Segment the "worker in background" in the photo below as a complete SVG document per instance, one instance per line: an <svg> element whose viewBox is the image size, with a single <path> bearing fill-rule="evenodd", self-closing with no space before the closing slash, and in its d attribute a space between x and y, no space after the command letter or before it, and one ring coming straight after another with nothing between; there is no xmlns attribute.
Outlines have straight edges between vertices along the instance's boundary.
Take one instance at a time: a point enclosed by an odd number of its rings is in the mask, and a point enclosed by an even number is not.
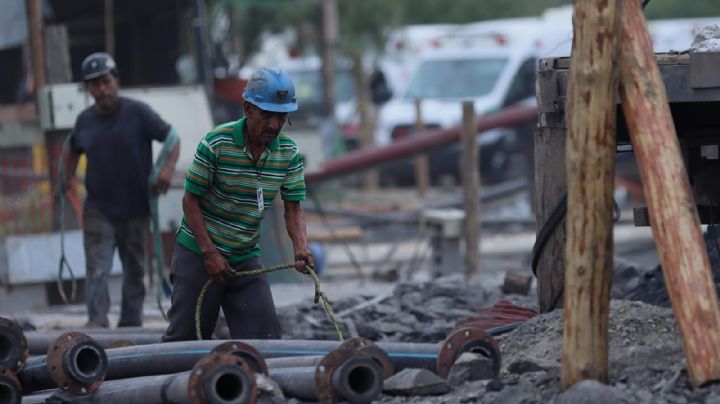
<svg viewBox="0 0 720 404"><path fill-rule="evenodd" d="M146 271L150 213L150 193L157 195L165 193L169 187L179 153L179 139L174 129L145 103L118 96L119 79L115 61L107 53L94 53L87 57L81 65L81 76L95 103L78 115L65 156L65 173L64 184L70 184L75 173L80 155L85 154L87 161L85 180L87 195L82 218L86 269L85 298L88 310L88 327L109 327L108 313L110 304L108 288L108 278L112 269L114 252L118 250L123 272L122 303L118 327L142 326L142 311L145 293L144 276ZM161 154L168 157L162 166L152 167L152 140L165 142ZM150 183L151 172L156 181Z"/></svg>
<svg viewBox="0 0 720 404"><path fill-rule="evenodd" d="M199 295L209 277L213 282L202 305L201 319L203 339L211 337L221 305L233 339L280 339L280 329L268 281L265 275L232 277L231 270L242 272L262 267L258 243L263 215L279 192L283 200L286 228L293 245L296 271L303 272L315 262L308 248L304 215L300 204L305 198L306 190L301 152L293 140L280 132L288 118L288 113L298 109L294 86L287 73L278 69L261 68L254 72L243 93L245 117L216 127L201 140L186 176L183 203L184 216L171 261L171 279L173 286L168 327L162 341L196 339L195 311Z"/></svg>

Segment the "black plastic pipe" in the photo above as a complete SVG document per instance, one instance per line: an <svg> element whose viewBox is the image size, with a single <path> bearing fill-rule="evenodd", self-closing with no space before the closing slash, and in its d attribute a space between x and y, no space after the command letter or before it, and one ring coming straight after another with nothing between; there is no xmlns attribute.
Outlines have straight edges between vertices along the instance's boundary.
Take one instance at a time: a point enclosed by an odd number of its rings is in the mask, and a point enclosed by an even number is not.
<svg viewBox="0 0 720 404"><path fill-rule="evenodd" d="M149 375L176 373L190 369L201 357L208 354L217 346L226 341L218 340L206 340L202 341L185 341L107 349L108 368L105 380L111 380ZM415 368L423 368L436 371L438 354L441 347L441 343L390 343L382 342L375 344L387 353L397 371L410 367ZM292 340L241 340L256 348L266 359L305 356L324 356L338 347L340 342L334 341ZM312 362L304 366L313 366Z"/></svg>
<svg viewBox="0 0 720 404"><path fill-rule="evenodd" d="M330 385L335 395L339 398L353 404L358 403L369 403L378 398L382 391L383 383L383 370L376 361L368 357L354 357L348 359L343 363L333 370L330 380ZM300 368L270 368L270 376L281 388L286 396L309 401L317 401L320 395L316 379L317 367L304 367Z"/></svg>
<svg viewBox="0 0 720 404"><path fill-rule="evenodd" d="M299 356L283 357L267 359L266 362L268 368L274 368L278 369L283 368L292 368L311 367L315 366L322 360L323 356L317 355L311 355L309 356Z"/></svg>
<svg viewBox="0 0 720 404"><path fill-rule="evenodd" d="M22 329L13 321L6 318L0 317L0 368L4 368L16 372L20 370L26 361L28 354L26 338Z"/></svg>
<svg viewBox="0 0 720 404"><path fill-rule="evenodd" d="M6 369L4 370L0 370L0 403L5 404L20 404L22 397L22 391L18 380L14 374Z"/></svg>
<svg viewBox="0 0 720 404"><path fill-rule="evenodd" d="M83 397L81 403L92 404L163 403L190 403L192 399L189 390L189 383L191 371L181 373L140 377L104 382L95 393ZM205 394L206 402L214 404L243 404L252 402L254 386L253 378L240 365L231 365L225 364L212 369L199 387ZM43 403L56 392L25 396L22 404Z"/></svg>
<svg viewBox="0 0 720 404"><path fill-rule="evenodd" d="M78 341L62 355L62 362L58 365L48 364L48 356L46 355L30 358L18 376L23 392L30 392L57 387L62 387L54 380L50 367L55 366L61 366L66 379L71 383L78 386L90 386L103 380L107 371L108 361L104 349L92 340Z"/></svg>
<svg viewBox="0 0 720 404"><path fill-rule="evenodd" d="M91 329L92 330L84 334L89 336L104 348L109 348L121 346L126 346L156 344L161 342L161 334L149 333L121 333L106 331L99 331ZM42 355L48 353L48 347L65 331L54 331L42 332L34 331L25 333L26 338L29 351L31 355Z"/></svg>

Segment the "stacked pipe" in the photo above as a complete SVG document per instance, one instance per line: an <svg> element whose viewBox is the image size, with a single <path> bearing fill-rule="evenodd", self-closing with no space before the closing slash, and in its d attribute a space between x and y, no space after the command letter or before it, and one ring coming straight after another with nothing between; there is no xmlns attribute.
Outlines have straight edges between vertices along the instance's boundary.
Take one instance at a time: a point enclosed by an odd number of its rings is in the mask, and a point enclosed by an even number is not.
<svg viewBox="0 0 720 404"><path fill-rule="evenodd" d="M8 319L0 318L0 403L17 404L21 403L22 393L19 381L17 377L17 372L21 371L25 365L28 355L27 341L21 328L14 322Z"/></svg>
<svg viewBox="0 0 720 404"><path fill-rule="evenodd" d="M82 403L113 404L120 404L136 402L151 403L226 403L241 404L254 403L256 398L256 390L255 373L244 359L231 354L213 353L203 357L188 371L164 375L144 376L106 382L95 391L82 399ZM55 391L25 397L23 403L43 403L49 398L62 393Z"/></svg>
<svg viewBox="0 0 720 404"><path fill-rule="evenodd" d="M401 343L381 342L376 344L362 338L355 338L345 342L304 340L189 341L131 346L104 350L97 338L104 341L119 340L123 333L92 330L93 338L80 333L63 334L44 347L48 355L30 358L14 380L0 373L0 401L4 394L14 397L43 389L61 388L57 390L24 397L26 402L39 402L52 395L81 394L86 402L197 402L196 396L214 397L221 402L253 402L256 394L255 374L267 375L278 383L286 396L306 400L329 402L347 401L353 403L371 402L381 393L384 379L405 368L426 368L446 378L455 360L464 352L479 352L491 359L494 373L500 373L500 354L497 344L491 336L480 329L466 327L455 330L441 343ZM41 347L39 333L29 333L30 337L23 346L24 335L0 321L0 359L22 357L23 348L34 343L37 350ZM217 377L196 382L194 391L191 387L192 370L201 363L202 374L214 373ZM217 355L234 357L233 362L206 362ZM145 334L151 338L154 333L132 330L133 335Z"/></svg>

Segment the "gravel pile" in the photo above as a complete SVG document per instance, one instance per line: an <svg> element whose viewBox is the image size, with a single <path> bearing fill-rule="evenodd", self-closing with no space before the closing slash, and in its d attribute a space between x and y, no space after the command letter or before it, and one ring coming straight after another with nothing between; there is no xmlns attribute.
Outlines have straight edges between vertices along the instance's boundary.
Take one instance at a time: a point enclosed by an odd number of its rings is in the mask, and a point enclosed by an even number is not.
<svg viewBox="0 0 720 404"><path fill-rule="evenodd" d="M615 300L611 303L609 331L609 385L588 381L580 383L564 393L560 393L560 365L562 353L563 320L561 311L540 315L528 321L512 332L498 337L503 357L503 366L499 380L493 381L488 380L468 382L454 388L446 395L429 397L394 397L386 395L378 402L389 404L417 402L428 403L598 403L657 403L720 402L720 386L716 385L698 389L692 389L685 368L680 339L671 309L631 301Z"/></svg>
<svg viewBox="0 0 720 404"><path fill-rule="evenodd" d="M504 295L498 290L487 290L478 282L465 282L462 277L443 277L430 282L418 283L399 283L390 295L373 297L360 295L331 302L337 317L342 325L344 334L348 336L361 336L377 341L420 342L441 342L459 320L476 315L483 309L495 304ZM280 308L278 312L284 338L315 339L337 339L336 335L320 305L305 304ZM535 305L535 297L516 297L512 299L515 304Z"/></svg>

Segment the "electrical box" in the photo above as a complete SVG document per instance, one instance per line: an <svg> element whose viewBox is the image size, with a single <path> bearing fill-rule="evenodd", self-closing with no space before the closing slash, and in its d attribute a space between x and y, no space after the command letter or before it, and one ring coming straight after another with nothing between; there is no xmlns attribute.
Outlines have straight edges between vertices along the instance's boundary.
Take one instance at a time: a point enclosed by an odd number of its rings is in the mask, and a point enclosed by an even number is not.
<svg viewBox="0 0 720 404"><path fill-rule="evenodd" d="M55 84L42 87L38 93L38 100L41 128L44 130L68 130L73 128L77 117L81 112L93 103L94 103L90 96L79 83L69 83L67 84Z"/></svg>
<svg viewBox="0 0 720 404"><path fill-rule="evenodd" d="M465 211L457 209L427 209L422 212L420 221L422 230L425 234L429 233L432 259L432 266L431 271L435 277L437 276L461 272L463 269L463 255L462 250L463 228L463 224L465 217Z"/></svg>
<svg viewBox="0 0 720 404"><path fill-rule="evenodd" d="M425 209L421 215L421 225L423 230L437 232L440 237L447 238L460 238L462 234L462 226L465 216L465 211L458 209Z"/></svg>

